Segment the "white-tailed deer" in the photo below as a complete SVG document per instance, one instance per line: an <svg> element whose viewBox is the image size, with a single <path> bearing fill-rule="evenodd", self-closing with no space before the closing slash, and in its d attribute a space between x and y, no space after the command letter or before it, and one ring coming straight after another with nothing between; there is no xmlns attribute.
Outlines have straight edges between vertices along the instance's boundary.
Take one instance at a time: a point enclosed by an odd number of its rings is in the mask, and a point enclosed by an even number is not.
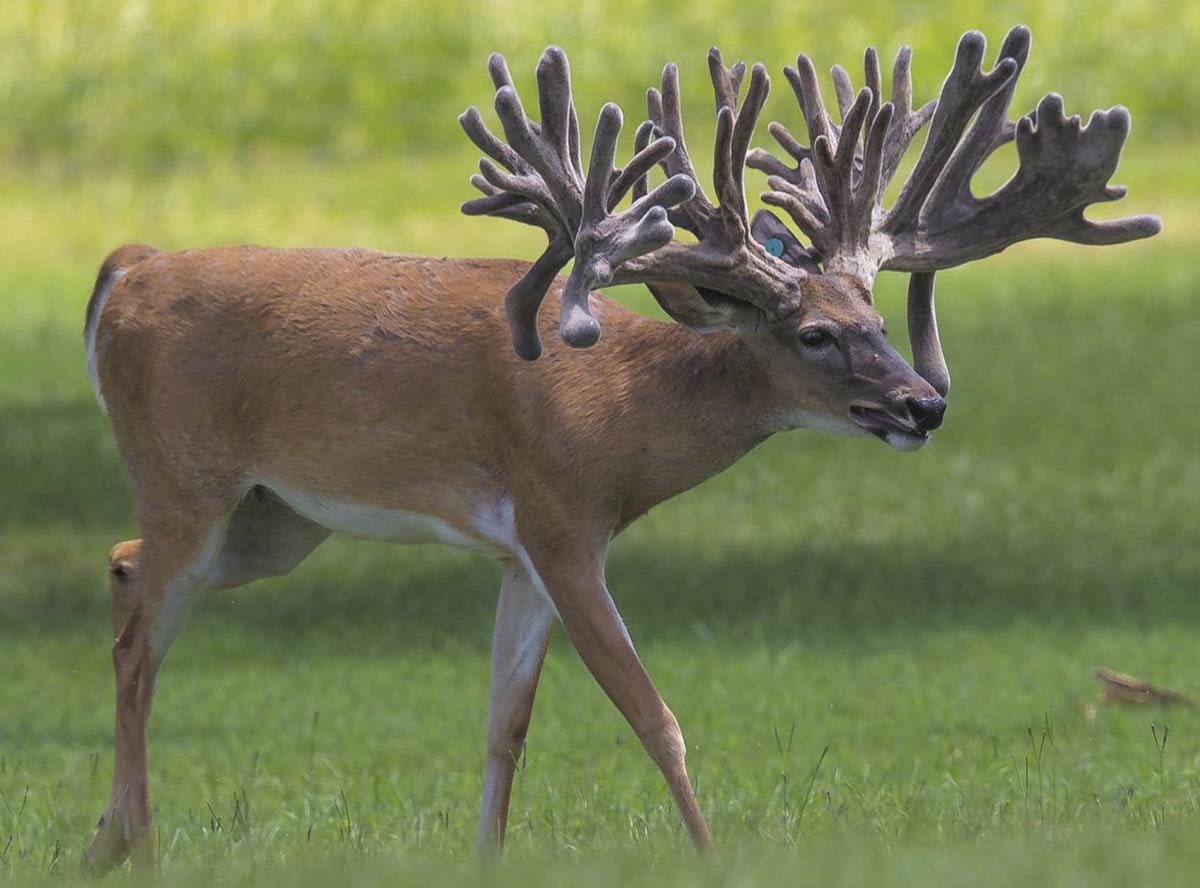
<svg viewBox="0 0 1200 888"><path fill-rule="evenodd" d="M1052 94L1014 124L1006 112L1031 40L1025 28L1010 31L990 72L982 73L983 35L965 34L938 100L913 110L907 48L896 57L891 101L883 104L877 56L867 50L864 87L855 95L844 69L834 68L840 124L826 112L809 58L784 71L799 101L811 148L774 123L770 130L795 165L748 146L769 88L765 69L754 65L744 101L738 99L744 66L726 68L715 49L708 56L716 99L715 204L702 193L684 143L676 71L668 64L624 169L612 165L622 116L614 104L602 109L585 177L565 55L550 47L537 66L541 124L527 119L502 58L490 59L505 142L490 133L473 107L461 119L470 138L487 154L475 183L485 194L462 209L539 225L550 243L536 263L498 259L438 259L350 249L283 250L244 246L165 253L140 245L121 247L104 261L86 314L87 364L130 474L142 540L121 544L112 555L117 748L112 794L84 859L99 870L148 848L146 728L156 674L198 593L288 572L332 532L394 542L438 541L478 550L505 562L496 622L479 844L486 851L503 841L515 759L524 741L542 661L556 620L663 773L696 845L711 841L685 769L683 734L640 662L603 579L606 548L613 537L650 508L716 474L773 433L808 426L875 435L898 449L917 449L941 422L949 383L933 313L933 273L1037 236L1107 245L1155 234L1160 222L1148 216L1094 223L1082 216L1089 204L1122 196L1108 184L1130 124L1124 108L1095 112L1085 127ZM913 272L908 310L914 370L886 340L870 289L880 268ZM983 199L971 194L970 179L991 151L1014 138L1021 166L1005 186ZM645 318L591 292L599 285L644 282L678 325ZM745 165L769 174L765 201L788 212L808 246L766 210L750 218L742 185ZM890 209L880 202L907 146L927 121L930 130L915 166ZM542 359L537 306L547 294L561 302L560 335L573 349L552 341ZM651 190L646 177L657 164L668 178ZM695 241L674 240L677 226Z"/></svg>

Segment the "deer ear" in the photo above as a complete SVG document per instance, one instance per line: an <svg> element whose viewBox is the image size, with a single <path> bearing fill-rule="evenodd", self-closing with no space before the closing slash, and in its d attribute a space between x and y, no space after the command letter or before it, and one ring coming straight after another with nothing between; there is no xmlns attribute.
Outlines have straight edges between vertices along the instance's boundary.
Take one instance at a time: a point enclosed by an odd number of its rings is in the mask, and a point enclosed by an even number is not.
<svg viewBox="0 0 1200 888"><path fill-rule="evenodd" d="M646 285L661 307L672 319L701 333L709 333L724 329L755 329L762 319L761 311L749 303L711 290L680 283L655 283Z"/></svg>
<svg viewBox="0 0 1200 888"><path fill-rule="evenodd" d="M819 256L814 249L804 247L781 220L769 211L760 209L755 213L751 225L751 235L769 253L787 264L814 274L820 273Z"/></svg>

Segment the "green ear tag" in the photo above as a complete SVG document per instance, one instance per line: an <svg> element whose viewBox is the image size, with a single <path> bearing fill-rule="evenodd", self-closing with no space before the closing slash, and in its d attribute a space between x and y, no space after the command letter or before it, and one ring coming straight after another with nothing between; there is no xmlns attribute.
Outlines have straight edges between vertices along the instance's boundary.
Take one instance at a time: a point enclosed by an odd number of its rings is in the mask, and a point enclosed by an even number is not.
<svg viewBox="0 0 1200 888"><path fill-rule="evenodd" d="M769 238L763 245L767 252L776 258L781 257L784 251L784 244L779 238Z"/></svg>

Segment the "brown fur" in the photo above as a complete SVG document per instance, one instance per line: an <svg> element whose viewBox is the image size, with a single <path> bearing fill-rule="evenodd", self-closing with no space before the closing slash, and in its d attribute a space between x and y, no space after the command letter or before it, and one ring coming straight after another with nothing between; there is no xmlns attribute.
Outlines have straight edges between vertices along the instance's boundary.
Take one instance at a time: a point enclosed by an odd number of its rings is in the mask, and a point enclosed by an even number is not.
<svg viewBox="0 0 1200 888"><path fill-rule="evenodd" d="M772 416L800 410L848 422L852 402L892 403L929 389L884 341L866 290L836 275L814 276L800 312L770 323L753 311L728 320L733 329L708 335L643 317L599 295L592 298L605 338L591 350L569 350L554 334L555 305L542 312L543 358L529 364L513 355L501 295L529 266L516 260L442 259L393 255L361 249L282 250L245 246L162 254L141 245L121 248L106 260L97 288L123 267L95 324L96 357L102 394L131 479L143 539L114 548L112 562L118 721L113 794L87 859L95 868L106 868L143 843L150 816L145 770L145 728L155 673L187 609L178 591L207 547L217 546L221 586L289 570L328 533L253 484L273 482L334 500L434 516L469 537L480 501L511 500L517 536L533 568L510 561L497 628L496 659L543 654L549 623L526 624L538 578L585 662L660 765L696 842L707 844L708 834L686 777L682 733L639 663L604 585L603 560L608 540L637 516L727 467L776 429ZM481 846L503 837L513 745L523 738L536 680L533 674L493 688ZM845 345L816 363L801 358L796 331L817 322L836 330Z"/></svg>

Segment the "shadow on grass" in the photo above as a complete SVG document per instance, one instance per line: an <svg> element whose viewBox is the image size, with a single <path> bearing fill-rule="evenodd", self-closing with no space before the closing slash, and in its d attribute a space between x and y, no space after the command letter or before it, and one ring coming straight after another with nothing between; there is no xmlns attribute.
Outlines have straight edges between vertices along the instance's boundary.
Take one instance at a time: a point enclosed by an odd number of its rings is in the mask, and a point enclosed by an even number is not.
<svg viewBox="0 0 1200 888"><path fill-rule="evenodd" d="M955 629L990 631L1023 622L1056 625L1065 630L1103 624L1139 628L1165 623L1200 623L1200 598L1191 593L1200 578L1180 569L1154 579L1152 590L1139 570L1098 556L1082 573L1055 559L1063 541L1047 538L1040 546L1013 551L994 550L985 531L943 546L845 545L835 550L809 548L801 541L787 551L749 552L734 548L704 551L674 546L665 552L650 540L632 535L614 545L607 574L615 598L637 641L695 641L699 643L800 643L814 647L904 644L927 632ZM498 565L474 554L431 547L406 548L333 539L291 576L209 595L199 606L192 622L229 638L232 651L251 657L317 646L380 656L406 648L458 646L485 648L490 636L500 572ZM24 590L8 590L0 637L79 632L105 635L108 621L100 566L79 573L70 565L47 565L46 585L34 579ZM95 589L95 594L79 596L78 588Z"/></svg>
<svg viewBox="0 0 1200 888"><path fill-rule="evenodd" d="M85 531L130 525L130 499L123 465L117 453L108 422L90 396L66 400L46 400L36 404L8 403L0 407L0 532L33 532L44 527L70 527Z"/></svg>

